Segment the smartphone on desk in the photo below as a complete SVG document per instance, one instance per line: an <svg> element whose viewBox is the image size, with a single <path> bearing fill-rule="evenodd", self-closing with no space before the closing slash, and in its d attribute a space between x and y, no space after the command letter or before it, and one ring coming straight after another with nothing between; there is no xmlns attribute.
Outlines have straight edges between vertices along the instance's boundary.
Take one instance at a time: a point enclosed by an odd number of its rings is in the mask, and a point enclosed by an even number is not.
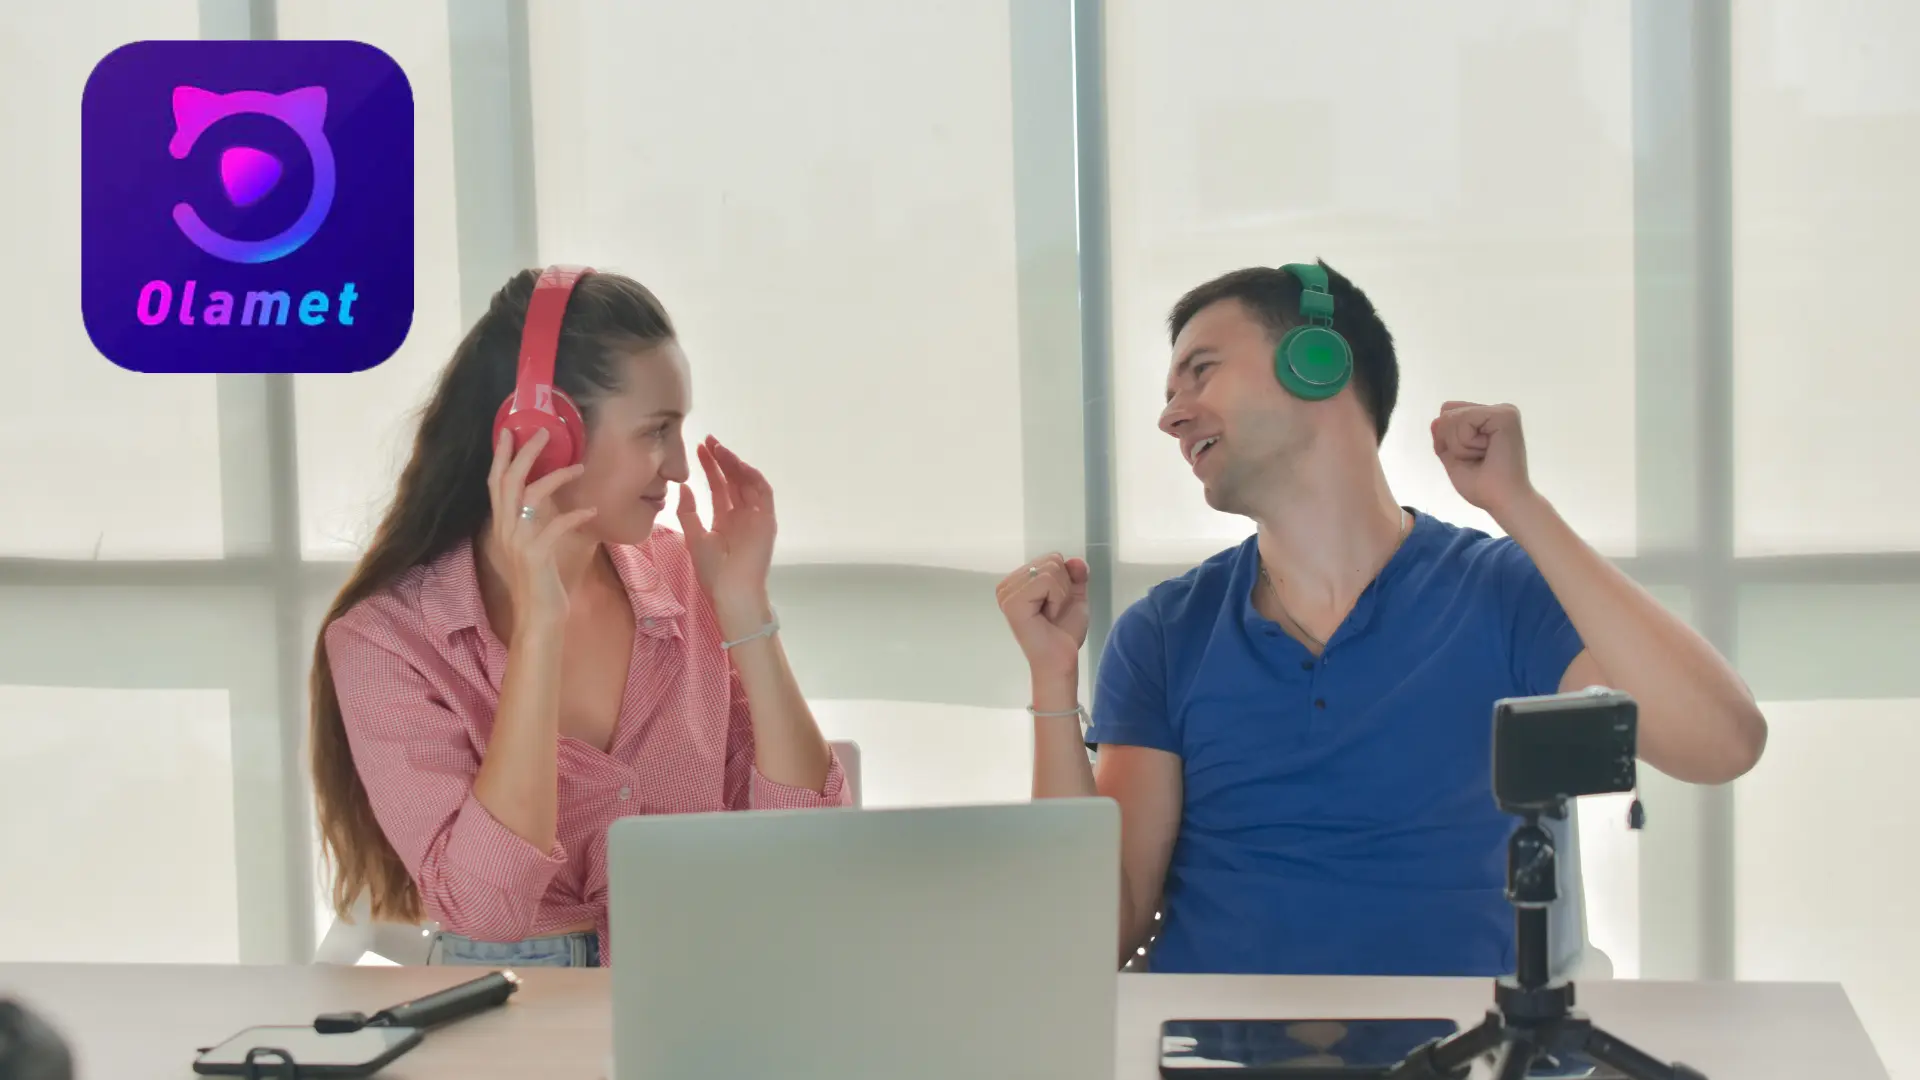
<svg viewBox="0 0 1920 1080"><path fill-rule="evenodd" d="M1170 1020L1162 1025L1160 1071L1166 1080L1190 1080L1225 1069L1243 1076L1277 1080L1347 1080L1377 1076L1429 1041L1449 1037L1460 1029L1454 1021L1434 1018L1394 1019L1354 1019Z"/></svg>
<svg viewBox="0 0 1920 1080"><path fill-rule="evenodd" d="M354 1078L371 1076L422 1041L422 1030L408 1027L366 1027L351 1032L321 1033L311 1025L299 1026L262 1026L246 1029L214 1047L205 1050L196 1058L193 1068L198 1074L245 1076L249 1073L248 1055L254 1052L254 1075L270 1078L292 1075L286 1064L289 1059L297 1067L300 1078Z"/></svg>
<svg viewBox="0 0 1920 1080"><path fill-rule="evenodd" d="M1258 1080L1355 1080L1381 1076L1424 1043L1453 1036L1460 1029L1454 1021L1435 1018L1172 1020L1161 1025L1160 1075L1167 1080L1193 1080L1225 1070ZM1538 1063L1526 1074L1529 1080L1618 1080L1612 1070L1599 1070L1583 1058Z"/></svg>

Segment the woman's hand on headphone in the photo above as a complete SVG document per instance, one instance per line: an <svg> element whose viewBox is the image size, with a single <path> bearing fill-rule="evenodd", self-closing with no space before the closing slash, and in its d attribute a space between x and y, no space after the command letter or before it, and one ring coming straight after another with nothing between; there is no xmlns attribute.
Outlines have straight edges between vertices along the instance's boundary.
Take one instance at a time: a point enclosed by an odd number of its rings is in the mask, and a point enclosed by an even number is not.
<svg viewBox="0 0 1920 1080"><path fill-rule="evenodd" d="M491 530L509 592L516 629L538 627L550 630L564 622L568 610L566 591L557 571L553 551L560 539L593 517L595 510L591 507L556 514L551 499L556 489L580 475L584 467L578 464L554 471L528 485L526 476L550 436L544 428L533 435L524 446L515 449L511 432L500 432L488 480L492 511ZM532 507L532 519L523 515L522 507Z"/></svg>
<svg viewBox="0 0 1920 1080"><path fill-rule="evenodd" d="M710 436L696 448L714 502L711 529L702 525L693 495L684 483L680 485L677 512L700 584L714 606L723 636L732 641L757 631L771 619L767 582L776 530L773 492L764 476Z"/></svg>

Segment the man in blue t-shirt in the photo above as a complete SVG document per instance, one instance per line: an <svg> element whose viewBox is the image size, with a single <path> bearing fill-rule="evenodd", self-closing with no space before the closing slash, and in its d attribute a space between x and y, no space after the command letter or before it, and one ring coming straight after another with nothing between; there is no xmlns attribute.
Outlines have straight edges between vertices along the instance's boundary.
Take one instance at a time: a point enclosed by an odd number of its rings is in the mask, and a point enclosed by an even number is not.
<svg viewBox="0 0 1920 1080"><path fill-rule="evenodd" d="M1399 372L1391 336L1365 294L1323 263L1236 271L1192 290L1169 316L1172 355L1160 428L1176 442L1214 508L1251 519L1255 535L1152 590L1117 618L1101 660L1089 728L1081 731L1077 657L1086 635L1087 564L1054 552L1016 570L999 585L999 601L1032 669L1036 797L1110 796L1122 810L1121 961L1149 939L1156 910L1165 913L1149 964L1158 972L1496 975L1514 970L1512 911L1504 897L1506 841L1516 820L1498 810L1490 792L1491 710L1496 699L1605 685L1631 692L1640 705L1640 758L1668 775L1698 784L1731 781L1756 764L1767 726L1744 683L1713 648L1581 540L1528 480L1520 416L1512 406L1449 401L1430 425L1435 452L1458 493L1498 523L1505 539L1449 524L1394 500L1377 453L1395 404Z"/></svg>

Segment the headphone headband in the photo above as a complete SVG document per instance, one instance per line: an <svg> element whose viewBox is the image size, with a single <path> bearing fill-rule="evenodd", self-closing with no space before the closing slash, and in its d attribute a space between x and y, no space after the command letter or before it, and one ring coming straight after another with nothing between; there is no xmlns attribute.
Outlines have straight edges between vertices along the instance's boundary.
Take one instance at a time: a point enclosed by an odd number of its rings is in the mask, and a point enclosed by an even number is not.
<svg viewBox="0 0 1920 1080"><path fill-rule="evenodd" d="M558 345L564 316L572 291L579 281L594 272L591 267L557 265L547 267L538 278L529 302L519 350L516 387L510 411L534 410L552 415L558 415L552 399Z"/></svg>
<svg viewBox="0 0 1920 1080"><path fill-rule="evenodd" d="M1324 268L1316 264L1306 263L1285 264L1282 269L1300 281L1302 286L1300 309L1302 315L1310 325L1332 326L1334 303L1328 287L1328 279Z"/></svg>

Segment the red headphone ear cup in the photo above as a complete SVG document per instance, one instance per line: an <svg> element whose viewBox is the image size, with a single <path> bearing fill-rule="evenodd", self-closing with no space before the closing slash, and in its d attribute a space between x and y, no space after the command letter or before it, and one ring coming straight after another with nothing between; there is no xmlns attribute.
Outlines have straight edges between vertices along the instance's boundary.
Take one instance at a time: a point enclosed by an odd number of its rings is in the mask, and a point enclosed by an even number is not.
<svg viewBox="0 0 1920 1080"><path fill-rule="evenodd" d="M580 462L584 457L584 425L578 409L567 395L556 389L552 393L555 415L532 409L512 412L513 397L504 400L495 417L494 438L496 446L502 430L512 431L515 454L537 431L548 431L548 440L530 468L526 480L530 483L552 472Z"/></svg>
<svg viewBox="0 0 1920 1080"><path fill-rule="evenodd" d="M584 461L586 446L583 418L576 405L566 393L555 388L552 393L556 411L567 435L569 450L567 460L555 468L561 468Z"/></svg>

